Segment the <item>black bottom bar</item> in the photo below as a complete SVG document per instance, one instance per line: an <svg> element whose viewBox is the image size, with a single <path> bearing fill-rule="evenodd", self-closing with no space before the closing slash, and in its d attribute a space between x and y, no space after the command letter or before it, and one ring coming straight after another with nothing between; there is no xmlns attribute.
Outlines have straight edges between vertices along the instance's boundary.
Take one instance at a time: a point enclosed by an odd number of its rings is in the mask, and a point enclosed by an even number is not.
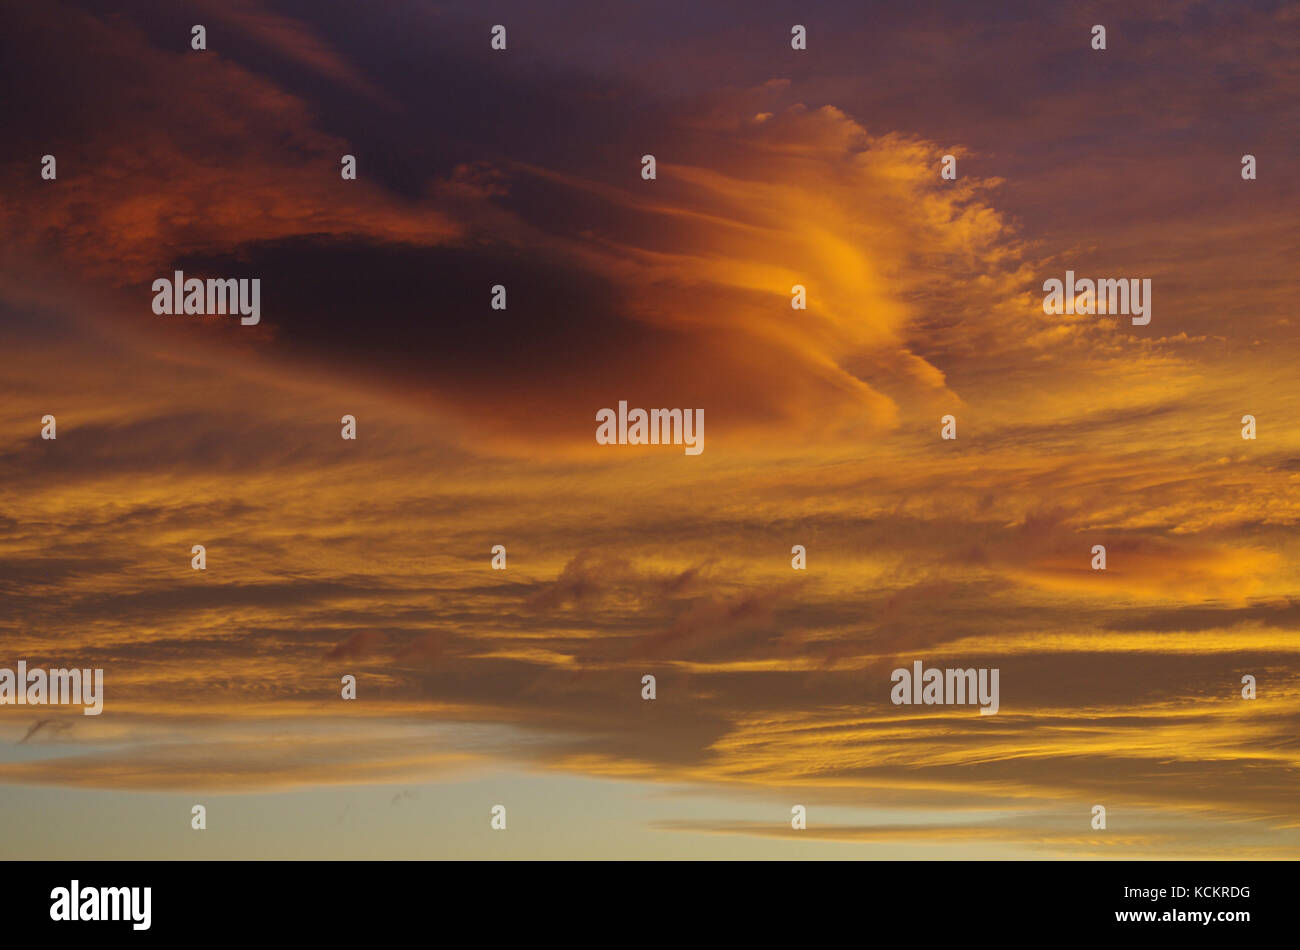
<svg viewBox="0 0 1300 950"><path fill-rule="evenodd" d="M693 942L705 935L801 940L840 933L866 939L906 929L923 947L937 938L983 941L1003 936L1086 935L1152 940L1236 942L1242 938L1291 933L1294 920L1294 862L1009 862L627 863L251 862L9 862L1 898L6 936L131 939L273 935L301 938L374 937L434 927L428 936L449 941L584 934L605 941L649 939ZM78 916L119 917L115 920L71 920L74 892Z"/></svg>

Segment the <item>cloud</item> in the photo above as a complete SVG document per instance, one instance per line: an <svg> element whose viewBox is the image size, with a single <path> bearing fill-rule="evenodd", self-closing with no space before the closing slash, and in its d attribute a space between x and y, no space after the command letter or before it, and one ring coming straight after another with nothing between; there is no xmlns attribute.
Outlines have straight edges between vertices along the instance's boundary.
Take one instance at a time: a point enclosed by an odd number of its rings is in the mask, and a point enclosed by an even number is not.
<svg viewBox="0 0 1300 950"><path fill-rule="evenodd" d="M38 720L30 726L28 730L18 744L25 744L44 729L46 733L60 734L70 729L70 724L64 720L46 718Z"/></svg>
<svg viewBox="0 0 1300 950"><path fill-rule="evenodd" d="M954 5L936 32L900 6L872 23L814 32L819 56L775 69L758 15L698 31L628 8L606 18L614 35L646 36L625 63L585 32L549 43L566 22L519 6L511 56L492 59L480 26L419 4L391 4L365 18L329 2L296 19L271 6L209 7L211 50L190 55L186 14L161 3L111 17L94 4L22 9L0 43L16 81L4 104L0 336L7 358L0 404L0 629L14 657L106 668L105 712L40 757L0 762L0 781L107 789L256 790L446 778L485 764L627 779L730 797L923 806L928 820L814 822L811 839L1108 854L1073 826L1099 798L1135 817L1115 838L1128 853L1294 854L1297 676L1294 616L1299 439L1286 254L1297 233L1286 175L1241 183L1234 166L1247 140L1276 169L1293 136L1294 74L1280 12L1250 8L1236 20L1183 5L1117 32L1151 67L1103 64L1062 83L1078 30L1014 4L994 20ZM1064 268L1156 277L1156 315L1149 334L1110 320L1056 320L1041 313L1041 279ZM153 316L147 282L174 269L263 276L263 326ZM594 411L618 402L706 409L705 454L594 445ZM1001 712L891 705L889 670L910 661L1001 669ZM1200 133L1204 96L1246 97L1229 125ZM730 820L660 827L769 835L782 830ZM12 743L33 746L57 726L12 721ZM358 702L338 700L339 661L357 666ZM59 154L59 180L40 181L34 158ZM338 178L341 154L359 155L359 181ZM971 819L1012 802L1025 820ZM956 182L937 177L942 154L959 156ZM1260 439L1240 439L1242 413L1258 415ZM338 438L343 413L359 418L356 442ZM208 570L189 569L193 543L208 546ZM58 440L39 438L43 414L58 414ZM939 439L939 416L952 412L959 438ZM509 570L490 569L495 543L508 545ZM808 570L791 570L791 545L807 546ZM658 179L638 176L647 150L659 158ZM792 284L808 288L808 310L790 309ZM1107 571L1089 567L1095 543L1107 545ZM1258 677L1258 699L1240 698L1242 675ZM508 287L507 310L488 306L496 283ZM657 676L657 699L640 698L644 675Z"/></svg>
<svg viewBox="0 0 1300 950"><path fill-rule="evenodd" d="M377 632L367 631L354 634L324 653L324 657L331 660L340 659L358 659L373 654L384 641L384 636Z"/></svg>

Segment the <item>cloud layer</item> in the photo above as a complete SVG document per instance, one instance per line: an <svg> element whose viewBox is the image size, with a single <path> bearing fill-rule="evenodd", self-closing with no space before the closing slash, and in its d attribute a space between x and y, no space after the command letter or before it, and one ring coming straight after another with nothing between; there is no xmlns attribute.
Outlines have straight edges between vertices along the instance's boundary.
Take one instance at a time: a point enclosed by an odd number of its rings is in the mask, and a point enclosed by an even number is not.
<svg viewBox="0 0 1300 950"><path fill-rule="evenodd" d="M494 763L825 805L932 809L929 820L809 826L830 841L946 841L1091 856L1297 854L1297 499L1300 399L1289 285L1299 232L1283 156L1296 148L1297 57L1285 7L1258 3L1233 16L1191 3L1115 24L1106 61L1085 57L1087 26L1014 8L997 31L944 4L944 31L900 10L882 12L908 56L845 13L809 25L816 55L788 57L786 13L759 4L735 24L704 10L669 35L623 11L606 28L639 39L621 59L518 8L507 56L487 49L487 26L458 10L394 3L361 23L341 5L210 4L197 14L62 3L14 11L24 27L0 40L16 81L4 111L0 327L5 355L0 412L0 634L8 664L103 666L107 712L99 718L2 708L6 741L43 752L0 759L0 781L99 788L236 791L440 779ZM1065 271L1154 279L1153 324L1042 314L1040 282ZM263 324L153 315L150 281L172 273L262 278ZM890 670L914 661L1001 669L1001 712L890 704ZM624 398L632 405L704 408L706 452L595 445L595 412ZM782 834L741 819L707 816L656 825L665 833ZM1123 816L1104 845L1086 833L1094 803ZM188 49L192 18L207 18L209 51ZM1260 181L1239 180L1243 152L1259 153ZM338 438L343 413L358 417L358 441ZM341 155L358 156L358 181L339 178ZM38 438L43 414L58 416L58 440ZM358 677L358 700L339 699L341 675ZM191 545L207 546L208 570L190 570ZM958 157L956 182L937 175L944 153ZM58 180L39 179L45 153L58 156ZM508 287L508 310L489 308L492 285ZM939 439L939 416L952 413L959 438ZM508 570L490 569L492 545L508 547ZM1090 569L1092 545L1107 546L1107 571ZM807 547L808 570L791 570L792 545ZM792 285L807 287L808 310L790 308ZM657 180L639 177L644 153L658 158ZM1240 438L1245 413L1257 416L1259 439ZM1257 677L1258 699L1240 698L1242 675ZM643 675L657 676L657 700L641 700Z"/></svg>

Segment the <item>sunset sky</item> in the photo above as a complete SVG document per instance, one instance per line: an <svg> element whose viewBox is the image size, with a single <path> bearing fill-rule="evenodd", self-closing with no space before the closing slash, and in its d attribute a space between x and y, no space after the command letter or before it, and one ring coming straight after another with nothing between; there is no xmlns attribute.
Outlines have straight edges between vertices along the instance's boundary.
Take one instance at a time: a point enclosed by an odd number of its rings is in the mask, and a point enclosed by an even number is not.
<svg viewBox="0 0 1300 950"><path fill-rule="evenodd" d="M1300 858L1300 330L1294 285L1300 253L1300 6L1288 3L661 2L83 2L0 2L0 666L104 668L105 708L0 706L0 858ZM595 415L619 404L704 409L704 452L595 443ZM1000 710L891 704L891 670L926 666L1000 668ZM261 320L153 313L153 280L185 275L261 279ZM1151 320L1043 313L1043 281L1078 276L1151 279ZM807 26L808 49L791 50L791 25ZM508 287L508 310L490 308L492 285ZM508 831L488 825L496 803L508 807ZM791 309L791 285L807 286L808 309ZM791 805L807 806L808 829L791 829ZM207 806L208 830L190 830L195 803ZM191 25L206 26L207 50L191 50ZM1107 50L1090 48L1092 25L1107 26ZM357 417L357 440L340 439L342 415ZM508 49L489 48L493 25L506 25ZM958 180L940 179L943 155L956 156ZM357 676L357 700L339 697L344 674ZM206 546L207 570L191 570L192 545ZM1090 569L1094 544L1107 547L1107 570Z"/></svg>

